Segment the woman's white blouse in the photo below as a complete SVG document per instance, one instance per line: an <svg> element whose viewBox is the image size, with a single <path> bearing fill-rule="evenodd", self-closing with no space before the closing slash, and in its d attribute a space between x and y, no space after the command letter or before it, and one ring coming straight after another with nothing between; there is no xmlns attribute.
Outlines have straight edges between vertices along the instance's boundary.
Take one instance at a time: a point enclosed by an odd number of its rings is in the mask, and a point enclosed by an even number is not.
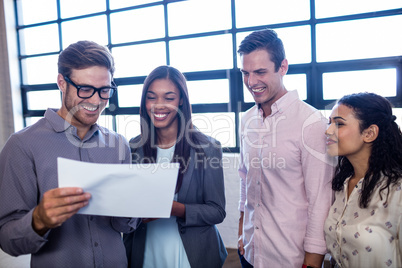
<svg viewBox="0 0 402 268"><path fill-rule="evenodd" d="M178 230L178 226L175 215L168 218L163 218L147 223L146 239L143 268L167 267L170 268L191 268ZM157 156L156 163L169 163L173 157L175 148L175 146L165 149L157 148ZM176 193L173 200L177 201L177 195Z"/></svg>
<svg viewBox="0 0 402 268"><path fill-rule="evenodd" d="M340 267L402 267L402 263L401 259L402 253L401 230L402 198L401 183L391 186L387 202L386 197L387 190L383 190L383 199L381 200L379 193L381 187L377 187L374 191L370 202L367 208L363 209L359 207L359 198L362 186L363 178L359 181L347 200L347 192L349 179L345 180L343 190L335 193L335 201L330 210L324 228L327 247L329 251Z"/></svg>

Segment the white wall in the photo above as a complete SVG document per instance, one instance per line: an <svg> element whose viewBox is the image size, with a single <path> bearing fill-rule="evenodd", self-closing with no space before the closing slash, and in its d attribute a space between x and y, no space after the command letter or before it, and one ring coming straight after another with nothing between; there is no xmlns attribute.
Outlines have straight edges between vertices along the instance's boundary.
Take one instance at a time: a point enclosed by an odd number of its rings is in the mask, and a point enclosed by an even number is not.
<svg viewBox="0 0 402 268"><path fill-rule="evenodd" d="M7 254L0 250L0 268L29 268L30 266L30 255L24 255L17 257L13 257Z"/></svg>
<svg viewBox="0 0 402 268"><path fill-rule="evenodd" d="M231 248L237 248L238 223L239 215L238 207L240 190L240 178L237 171L238 167L239 159L239 154L223 154L223 162L225 182L226 211L226 217L223 223L219 224L218 228L222 237L226 247Z"/></svg>
<svg viewBox="0 0 402 268"><path fill-rule="evenodd" d="M20 90L20 80L18 64L17 41L15 26L15 17L13 5L13 0L1 0L0 3L0 92L1 96L0 101L0 150L8 138L14 131L22 128L23 124L21 103Z"/></svg>

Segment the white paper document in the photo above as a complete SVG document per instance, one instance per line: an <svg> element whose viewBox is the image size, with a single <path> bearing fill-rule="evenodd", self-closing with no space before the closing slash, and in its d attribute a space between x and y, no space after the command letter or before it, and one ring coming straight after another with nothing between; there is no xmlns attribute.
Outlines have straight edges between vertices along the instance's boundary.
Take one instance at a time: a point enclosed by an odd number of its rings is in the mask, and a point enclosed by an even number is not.
<svg viewBox="0 0 402 268"><path fill-rule="evenodd" d="M83 162L58 157L58 179L59 187L81 187L86 192L91 193L91 198L88 205L77 213L84 214L124 217L161 218L169 218L173 201L179 167L179 163L136 164L103 164Z"/></svg>

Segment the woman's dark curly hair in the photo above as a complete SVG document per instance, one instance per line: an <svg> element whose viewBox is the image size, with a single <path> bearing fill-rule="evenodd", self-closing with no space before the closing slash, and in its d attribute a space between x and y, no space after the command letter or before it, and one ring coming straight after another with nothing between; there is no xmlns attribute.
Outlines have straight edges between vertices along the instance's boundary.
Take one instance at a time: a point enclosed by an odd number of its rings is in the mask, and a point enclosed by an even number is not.
<svg viewBox="0 0 402 268"><path fill-rule="evenodd" d="M370 126L374 124L378 126L379 130L378 136L372 143L372 150L369 159L369 166L364 178L363 182L361 195L359 201L359 206L366 209L375 189L379 184L383 185L380 191L381 201L383 191L387 189L386 201L389 193L389 188L391 184L395 184L402 179L402 136L401 131L395 121L396 117L392 113L392 107L389 101L385 98L373 93L359 93L344 96L336 103L344 105L350 108L354 111L356 117L360 122L360 131L362 132ZM346 179L354 174L353 166L345 156L339 156L338 163L332 183L332 190L339 191L343 189L343 185Z"/></svg>

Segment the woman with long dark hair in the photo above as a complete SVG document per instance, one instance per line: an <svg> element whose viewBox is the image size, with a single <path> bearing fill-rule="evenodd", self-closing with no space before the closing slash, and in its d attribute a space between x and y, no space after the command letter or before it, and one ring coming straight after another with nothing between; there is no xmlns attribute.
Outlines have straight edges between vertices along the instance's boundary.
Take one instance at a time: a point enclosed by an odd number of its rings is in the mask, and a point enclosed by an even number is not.
<svg viewBox="0 0 402 268"><path fill-rule="evenodd" d="M335 200L330 210L325 225L325 231L327 247L336 263L336 267L402 267L401 255L402 249L401 235L402 195L401 187L402 173L402 136L401 131L395 121L390 102L383 97L372 93L359 93L342 97L333 108L326 133L327 137L327 152L333 156L338 156L338 162L331 188L335 191Z"/></svg>
<svg viewBox="0 0 402 268"><path fill-rule="evenodd" d="M173 202L170 219L143 219L138 229L133 233L124 237L130 267L222 267L227 255L223 242L215 225L222 222L226 216L223 171L221 163L222 153L220 143L212 138L203 134L193 126L191 118L191 106L189 100L186 80L183 74L175 68L168 66L160 66L153 70L147 77L144 83L140 107L141 127L141 135L130 141L134 163L178 162L180 165L176 188L175 198Z"/></svg>

